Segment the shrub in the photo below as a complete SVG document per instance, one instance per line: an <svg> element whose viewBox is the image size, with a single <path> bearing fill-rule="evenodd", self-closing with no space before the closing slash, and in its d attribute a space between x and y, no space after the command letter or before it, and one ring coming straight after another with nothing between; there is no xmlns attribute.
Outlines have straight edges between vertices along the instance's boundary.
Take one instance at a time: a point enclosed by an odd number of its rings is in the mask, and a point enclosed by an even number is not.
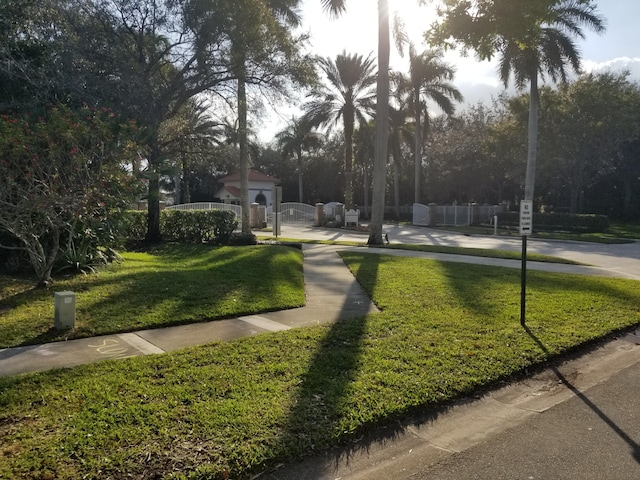
<svg viewBox="0 0 640 480"><path fill-rule="evenodd" d="M238 233L234 233L230 236L228 244L236 246L245 245L254 245L258 244L256 236L252 234Z"/></svg>
<svg viewBox="0 0 640 480"><path fill-rule="evenodd" d="M204 243L227 244L233 232L237 226L237 222L234 212L214 210L183 211L179 210L163 210L160 219L161 232L165 240L187 243Z"/></svg>
<svg viewBox="0 0 640 480"><path fill-rule="evenodd" d="M147 230L148 213L146 211L128 210L122 214L118 220L117 229L118 235L121 241L132 240L141 240L145 238Z"/></svg>

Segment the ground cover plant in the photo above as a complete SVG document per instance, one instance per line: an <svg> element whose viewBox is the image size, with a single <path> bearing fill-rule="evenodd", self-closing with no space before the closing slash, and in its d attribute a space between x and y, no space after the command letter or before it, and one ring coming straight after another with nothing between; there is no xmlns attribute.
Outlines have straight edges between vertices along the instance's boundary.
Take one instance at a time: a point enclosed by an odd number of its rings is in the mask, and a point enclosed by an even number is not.
<svg viewBox="0 0 640 480"><path fill-rule="evenodd" d="M0 347L42 343L47 341L153 328L301 306L304 302L304 286L302 270L302 255L301 250L282 246L215 247L203 245L166 244L147 251L123 252L124 261L99 270L98 274L78 275L56 281L52 290L32 289L26 281L0 275ZM53 290L76 292L76 327L73 331L60 333L53 329Z"/></svg>
<svg viewBox="0 0 640 480"><path fill-rule="evenodd" d="M528 331L519 325L519 270L372 254L364 250L340 253L344 260L383 312L326 326L297 329L187 349L169 354L106 362L69 369L0 379L0 478L169 478L212 479L247 478L281 462L352 440L367 430L421 412L432 411L453 400L611 332L640 322L640 290L636 281L530 271L528 285Z"/></svg>

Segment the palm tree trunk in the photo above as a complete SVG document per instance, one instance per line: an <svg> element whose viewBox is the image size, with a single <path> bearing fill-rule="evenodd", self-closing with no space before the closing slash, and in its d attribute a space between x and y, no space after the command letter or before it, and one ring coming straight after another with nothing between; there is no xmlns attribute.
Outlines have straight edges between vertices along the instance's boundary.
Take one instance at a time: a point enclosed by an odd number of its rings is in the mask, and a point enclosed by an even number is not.
<svg viewBox="0 0 640 480"><path fill-rule="evenodd" d="M369 205L369 168L366 164L363 169L363 184L364 206L364 210L367 218L370 218Z"/></svg>
<svg viewBox="0 0 640 480"><path fill-rule="evenodd" d="M299 185L299 202L303 204L303 183L302 160L302 152L300 148L299 148L297 152L298 181Z"/></svg>
<svg viewBox="0 0 640 480"><path fill-rule="evenodd" d="M157 132L156 138L152 140L149 159L149 166L150 174L147 199L148 205L147 232L145 238L146 243L158 243L162 241L160 226L160 175L158 171L161 162L160 153L157 142Z"/></svg>
<svg viewBox="0 0 640 480"><path fill-rule="evenodd" d="M419 105L420 101L420 96L419 91L414 92L415 118L415 132L414 155L414 203L421 203L421 163L422 159L421 114Z"/></svg>
<svg viewBox="0 0 640 480"><path fill-rule="evenodd" d="M345 210L353 209L353 141L354 123L355 121L353 108L345 108L344 119L345 160Z"/></svg>
<svg viewBox="0 0 640 480"><path fill-rule="evenodd" d="M525 200L533 201L534 196L535 178L537 155L538 116L539 100L539 94L537 80L537 71L531 76L530 91L529 120L528 123L528 147L524 199Z"/></svg>
<svg viewBox="0 0 640 480"><path fill-rule="evenodd" d="M247 110L246 87L246 82L242 74L238 80L238 129L239 139L240 161L241 196L242 218L242 234L251 234L249 197L248 178L248 163L247 136Z"/></svg>
<svg viewBox="0 0 640 480"><path fill-rule="evenodd" d="M378 0L378 17L379 21L378 44L378 64L376 122L376 136L374 148L374 166L372 196L372 212L370 226L369 245L383 245L382 229L384 213L386 178L386 166L388 142L389 88L389 58L390 52L389 23L388 0Z"/></svg>
<svg viewBox="0 0 640 480"><path fill-rule="evenodd" d="M394 199L396 216L396 220L399 221L400 219L400 188L399 167L398 163L399 159L394 152L393 160L394 188Z"/></svg>

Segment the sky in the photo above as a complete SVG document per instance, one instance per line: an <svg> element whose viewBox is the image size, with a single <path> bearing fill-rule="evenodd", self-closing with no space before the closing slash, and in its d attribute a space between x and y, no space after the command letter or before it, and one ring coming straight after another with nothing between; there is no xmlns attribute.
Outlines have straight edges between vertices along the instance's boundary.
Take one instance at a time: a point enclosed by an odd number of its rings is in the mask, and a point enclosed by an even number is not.
<svg viewBox="0 0 640 480"><path fill-rule="evenodd" d="M586 40L578 40L578 47L581 53L583 70L587 72L608 70L616 72L626 69L630 71L632 80L640 82L640 37L637 20L640 16L640 0L598 0L597 13L605 18L606 32L599 34L585 28ZM321 8L321 0L303 0L300 12L304 31L310 34L310 51L321 56L333 58L343 51L377 57L377 0L347 0L347 12L334 20ZM481 101L488 103L505 90L497 76L495 62L477 61L471 52L466 58L454 50L445 53L445 59L456 68L454 83L464 96L466 104L471 105ZM423 33L436 18L433 7L418 6L418 0L389 0L391 17L396 11L404 22L411 39L419 50L428 47L423 41ZM297 112L295 107L280 106L269 116L274 119L261 128L260 138L266 142L271 141L275 132L283 128L289 118ZM406 72L408 68L408 60L406 52L404 58L399 55L392 42L390 68Z"/></svg>

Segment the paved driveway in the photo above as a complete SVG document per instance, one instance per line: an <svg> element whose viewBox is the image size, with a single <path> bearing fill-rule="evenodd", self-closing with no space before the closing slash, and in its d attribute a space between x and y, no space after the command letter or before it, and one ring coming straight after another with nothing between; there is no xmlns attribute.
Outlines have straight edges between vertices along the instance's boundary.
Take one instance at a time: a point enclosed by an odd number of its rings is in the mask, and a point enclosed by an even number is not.
<svg viewBox="0 0 640 480"><path fill-rule="evenodd" d="M528 251L531 252L560 257L612 270L620 276L640 280L640 242L611 245L584 242L528 239ZM521 251L521 238L517 236L511 237L484 235L468 235L448 232L430 228L391 224L384 226L383 231L387 233L392 243L401 243L452 246ZM329 229L304 226L282 226L282 238L367 242L368 233L339 229Z"/></svg>

